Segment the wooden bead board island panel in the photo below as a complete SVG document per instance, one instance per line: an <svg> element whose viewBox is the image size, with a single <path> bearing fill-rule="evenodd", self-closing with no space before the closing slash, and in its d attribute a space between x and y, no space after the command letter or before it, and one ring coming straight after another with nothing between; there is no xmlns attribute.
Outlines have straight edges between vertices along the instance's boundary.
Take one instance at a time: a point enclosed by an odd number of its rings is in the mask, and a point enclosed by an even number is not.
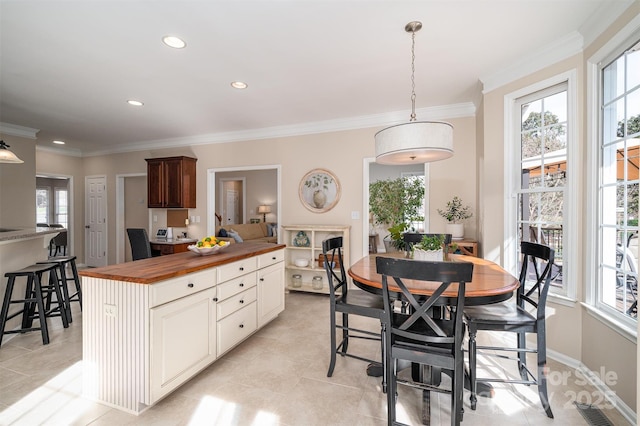
<svg viewBox="0 0 640 426"><path fill-rule="evenodd" d="M158 257L81 271L83 291L83 393L86 397L133 414L141 413L160 400L273 319L284 310L284 245L246 242L241 244L233 244L216 254L203 256L190 252Z"/></svg>

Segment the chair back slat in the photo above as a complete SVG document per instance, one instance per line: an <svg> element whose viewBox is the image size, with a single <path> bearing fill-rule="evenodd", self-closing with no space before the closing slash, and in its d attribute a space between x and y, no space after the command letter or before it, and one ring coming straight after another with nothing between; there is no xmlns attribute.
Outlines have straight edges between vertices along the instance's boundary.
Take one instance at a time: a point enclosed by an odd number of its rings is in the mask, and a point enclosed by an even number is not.
<svg viewBox="0 0 640 426"><path fill-rule="evenodd" d="M418 342L427 343L453 344L463 331L462 315L464 307L464 294L466 285L472 278L473 264L464 262L432 262L382 257L376 257L376 264L377 272L382 275L382 282L386 321L392 336L398 336ZM407 285L407 280L429 281L441 283L431 296L422 296L418 298L411 293ZM442 322L434 321L431 315L433 306L438 306L449 303L453 314L452 321L445 329ZM409 315L394 315L392 293L398 293L398 289L403 301L407 302L413 310ZM453 303L443 300L443 294L454 282L459 286ZM389 276L394 281L396 287L391 290Z"/></svg>
<svg viewBox="0 0 640 426"><path fill-rule="evenodd" d="M145 228L127 228L127 232L129 239L131 247L132 255L132 260L146 259L152 257L150 242Z"/></svg>
<svg viewBox="0 0 640 426"><path fill-rule="evenodd" d="M346 298L348 290L345 267L343 263L343 256L342 252L343 246L343 236L330 238L323 241L322 245L324 260L324 267L328 277L328 282L331 298L336 298L338 293L340 293L340 297Z"/></svg>
<svg viewBox="0 0 640 426"><path fill-rule="evenodd" d="M527 305L533 307L536 311L536 317L540 319L545 317L545 311L546 301L551 281L551 273L554 260L554 250L548 246L541 244L523 241L521 243L522 265L519 277L520 285L517 292L517 303L520 308L526 309ZM533 270L534 282L528 289L526 283L530 280L531 270ZM534 292L537 298L534 298Z"/></svg>

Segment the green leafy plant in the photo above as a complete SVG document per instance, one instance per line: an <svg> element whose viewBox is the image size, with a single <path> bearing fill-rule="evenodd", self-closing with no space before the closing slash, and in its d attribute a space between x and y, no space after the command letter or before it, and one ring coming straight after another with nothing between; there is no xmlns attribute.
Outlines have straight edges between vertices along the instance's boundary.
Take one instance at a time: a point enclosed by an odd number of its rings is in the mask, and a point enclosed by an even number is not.
<svg viewBox="0 0 640 426"><path fill-rule="evenodd" d="M436 234L431 236L425 235L423 236L422 240L418 243L414 245L414 249L429 250L438 250L443 249L444 244L445 240L445 236L442 234Z"/></svg>
<svg viewBox="0 0 640 426"><path fill-rule="evenodd" d="M381 180L369 184L369 205L375 224L388 226L393 246L397 249L402 250L406 248L402 237L403 232L409 229L411 222L424 220L419 208L423 207L425 191L423 182L418 179L412 179L405 177Z"/></svg>
<svg viewBox="0 0 640 426"><path fill-rule="evenodd" d="M452 200L446 203L446 209L437 209L437 212L450 223L458 223L461 221L472 217L472 213L470 210L470 206L463 206L462 201L458 196L454 196Z"/></svg>

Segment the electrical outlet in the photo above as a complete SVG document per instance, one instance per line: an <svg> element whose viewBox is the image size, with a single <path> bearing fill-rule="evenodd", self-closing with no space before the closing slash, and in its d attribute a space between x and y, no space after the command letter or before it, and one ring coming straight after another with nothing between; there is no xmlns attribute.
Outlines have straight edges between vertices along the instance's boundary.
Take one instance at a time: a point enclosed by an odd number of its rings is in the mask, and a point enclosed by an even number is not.
<svg viewBox="0 0 640 426"><path fill-rule="evenodd" d="M353 211L352 210L351 215L352 220L358 220L359 218L359 211Z"/></svg>
<svg viewBox="0 0 640 426"><path fill-rule="evenodd" d="M153 215L153 222L157 222L158 218L158 217L157 215Z"/></svg>
<svg viewBox="0 0 640 426"><path fill-rule="evenodd" d="M104 307L104 312L106 316L111 317L117 317L118 310L116 305L110 304L106 304L105 302Z"/></svg>
<svg viewBox="0 0 640 426"><path fill-rule="evenodd" d="M200 223L200 216L196 216L196 223Z"/></svg>
<svg viewBox="0 0 640 426"><path fill-rule="evenodd" d="M191 223L196 223L196 216L191 216Z"/></svg>

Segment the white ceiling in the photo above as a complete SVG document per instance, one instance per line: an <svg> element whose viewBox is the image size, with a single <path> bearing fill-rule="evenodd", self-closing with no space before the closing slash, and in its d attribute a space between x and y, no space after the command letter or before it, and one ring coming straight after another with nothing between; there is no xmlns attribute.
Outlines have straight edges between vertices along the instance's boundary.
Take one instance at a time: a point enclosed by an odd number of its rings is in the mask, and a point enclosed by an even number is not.
<svg viewBox="0 0 640 426"><path fill-rule="evenodd" d="M53 139L64 139L66 152L85 155L173 145L223 141L381 125L409 118L410 97L411 36L403 30L406 23L417 19L425 25L416 37L416 86L418 119L471 114L484 86L486 90L581 50L626 9L631 0L531 0L309 1L190 1L0 0L0 120L3 132L10 128L6 123L38 130L38 146L51 148ZM185 50L167 48L160 39L167 34L179 36L187 42ZM248 82L249 88L241 92L229 86L234 79ZM142 108L130 107L125 100L134 98L145 102Z"/></svg>

